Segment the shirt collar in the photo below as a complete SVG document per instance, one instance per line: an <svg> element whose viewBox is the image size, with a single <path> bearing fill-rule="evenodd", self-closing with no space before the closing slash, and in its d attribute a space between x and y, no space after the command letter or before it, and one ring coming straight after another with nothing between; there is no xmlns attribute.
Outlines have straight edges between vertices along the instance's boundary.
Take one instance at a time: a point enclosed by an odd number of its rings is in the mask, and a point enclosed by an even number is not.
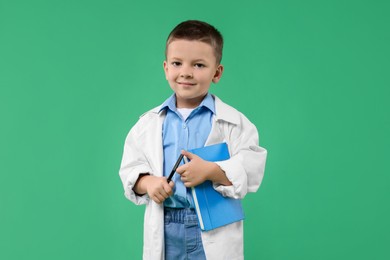
<svg viewBox="0 0 390 260"><path fill-rule="evenodd" d="M209 92L202 101L198 108L205 107L209 109L214 115L215 113L215 102L213 97ZM164 110L168 108L172 111L177 111L176 104L176 98L175 94L172 94L160 107L158 111L159 114L162 110Z"/></svg>
<svg viewBox="0 0 390 260"><path fill-rule="evenodd" d="M209 99L209 95L211 96L212 103L214 103L214 109L210 110L214 113L216 121L222 120L236 125L239 125L241 121L241 117L237 110L230 106L226 104L220 99L217 96L213 95L208 94L206 98L203 100ZM173 95L164 102L163 105L158 106L148 112L151 112L157 114L161 116L164 115L168 106L167 104L169 103L171 98L175 98L173 93ZM175 99L172 104L175 109L176 109L175 103Z"/></svg>

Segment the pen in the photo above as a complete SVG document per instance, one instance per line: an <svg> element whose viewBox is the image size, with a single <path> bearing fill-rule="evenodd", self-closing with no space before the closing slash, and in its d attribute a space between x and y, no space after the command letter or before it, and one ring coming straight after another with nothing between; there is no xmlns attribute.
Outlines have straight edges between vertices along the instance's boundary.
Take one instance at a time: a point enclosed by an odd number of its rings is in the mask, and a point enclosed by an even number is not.
<svg viewBox="0 0 390 260"><path fill-rule="evenodd" d="M175 164L167 180L168 184L170 182L180 163L183 158L183 156L185 155L181 154Z"/></svg>

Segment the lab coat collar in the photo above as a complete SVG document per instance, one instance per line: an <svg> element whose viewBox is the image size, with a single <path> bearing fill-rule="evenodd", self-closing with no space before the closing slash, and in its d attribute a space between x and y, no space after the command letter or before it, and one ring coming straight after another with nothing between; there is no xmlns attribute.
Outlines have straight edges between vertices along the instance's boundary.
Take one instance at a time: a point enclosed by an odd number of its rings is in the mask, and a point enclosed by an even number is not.
<svg viewBox="0 0 390 260"><path fill-rule="evenodd" d="M217 96L213 95L214 99L215 99L216 115L215 117L216 121L220 121L219 120L238 125L240 124L240 117L238 112L237 114L237 110L230 106L225 103L220 99Z"/></svg>

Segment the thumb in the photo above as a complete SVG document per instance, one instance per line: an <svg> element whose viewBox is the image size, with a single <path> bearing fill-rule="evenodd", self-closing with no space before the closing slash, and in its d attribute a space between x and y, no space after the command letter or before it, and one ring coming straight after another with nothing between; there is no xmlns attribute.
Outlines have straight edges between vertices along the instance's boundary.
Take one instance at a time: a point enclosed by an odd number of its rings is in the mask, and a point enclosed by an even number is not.
<svg viewBox="0 0 390 260"><path fill-rule="evenodd" d="M181 154L182 154L187 157L187 158L191 160L197 157L198 156L194 154L189 152L189 151L182 150Z"/></svg>

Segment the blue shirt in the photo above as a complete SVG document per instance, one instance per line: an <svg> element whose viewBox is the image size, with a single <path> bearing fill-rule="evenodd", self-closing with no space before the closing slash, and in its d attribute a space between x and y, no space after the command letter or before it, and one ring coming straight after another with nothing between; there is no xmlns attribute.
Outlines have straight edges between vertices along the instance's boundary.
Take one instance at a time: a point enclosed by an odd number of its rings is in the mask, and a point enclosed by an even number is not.
<svg viewBox="0 0 390 260"><path fill-rule="evenodd" d="M176 107L176 96L174 94L162 104L160 111L166 108L166 117L164 121L162 133L163 137L164 172L164 176L168 177L176 161L180 154L181 150L187 150L204 147L212 127L212 120L215 113L215 103L211 94L207 94L199 106L192 111L186 120L183 119ZM174 194L163 202L165 207L180 208L192 208L194 206L191 193L189 188L186 188L180 178L180 175L176 173L172 179L175 183Z"/></svg>

